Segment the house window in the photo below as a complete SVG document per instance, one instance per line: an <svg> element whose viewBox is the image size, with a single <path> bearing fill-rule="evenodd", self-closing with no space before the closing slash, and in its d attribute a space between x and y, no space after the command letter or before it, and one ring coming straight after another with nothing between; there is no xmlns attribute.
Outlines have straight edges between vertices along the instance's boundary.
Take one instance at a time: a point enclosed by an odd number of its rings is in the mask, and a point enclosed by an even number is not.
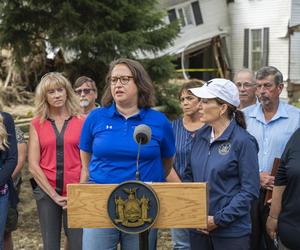
<svg viewBox="0 0 300 250"><path fill-rule="evenodd" d="M201 12L200 8L199 3L200 2L196 1L192 3L192 7L195 19L196 26L197 25L203 24L203 21Z"/></svg>
<svg viewBox="0 0 300 250"><path fill-rule="evenodd" d="M203 23L203 21L199 3L199 1L194 1L194 2L183 4L185 5L179 5L178 7L168 10L168 15L170 23L171 22L176 20L179 19L182 27L184 27L190 25L199 25Z"/></svg>
<svg viewBox="0 0 300 250"><path fill-rule="evenodd" d="M189 25L192 25L193 23L192 15L190 6L186 5L188 6L181 7L183 8L178 8L178 13L181 23L182 27Z"/></svg>
<svg viewBox="0 0 300 250"><path fill-rule="evenodd" d="M261 29L251 29L253 30L245 29L244 32L244 67L252 69L254 71L256 71L263 66L267 66L268 64L269 39L269 28L265 28Z"/></svg>
<svg viewBox="0 0 300 250"><path fill-rule="evenodd" d="M255 30L251 30L250 39L251 40L250 45L250 49L251 53L250 57L251 63L251 67L253 71L257 71L261 66L262 68L262 63L263 47L262 40L263 38L261 29L253 29Z"/></svg>
<svg viewBox="0 0 300 250"><path fill-rule="evenodd" d="M176 14L176 10L174 9L170 9L172 10L168 10L168 15L170 23L176 20L177 18Z"/></svg>

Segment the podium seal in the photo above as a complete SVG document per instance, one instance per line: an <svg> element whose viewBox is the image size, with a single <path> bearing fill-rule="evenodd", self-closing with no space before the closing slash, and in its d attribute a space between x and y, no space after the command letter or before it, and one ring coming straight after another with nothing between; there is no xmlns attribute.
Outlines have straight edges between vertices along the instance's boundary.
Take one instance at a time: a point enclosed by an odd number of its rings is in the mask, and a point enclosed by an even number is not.
<svg viewBox="0 0 300 250"><path fill-rule="evenodd" d="M143 232L152 227L156 220L159 210L159 201L157 196L153 189L148 185L142 182L138 181L128 181L122 183L115 188L111 193L108 199L107 205L107 209L109 217L114 226L119 230L123 232L128 233L135 234Z"/></svg>

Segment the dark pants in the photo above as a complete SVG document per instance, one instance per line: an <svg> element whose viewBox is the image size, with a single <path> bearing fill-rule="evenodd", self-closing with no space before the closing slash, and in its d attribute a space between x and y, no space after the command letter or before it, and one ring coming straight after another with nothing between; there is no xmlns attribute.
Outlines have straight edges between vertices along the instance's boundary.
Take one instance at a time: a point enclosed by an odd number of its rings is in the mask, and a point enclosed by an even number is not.
<svg viewBox="0 0 300 250"><path fill-rule="evenodd" d="M249 250L249 240L250 240L249 236L245 236L234 238L230 238L216 237L211 235L207 235L199 232L196 232L193 230L190 231L190 236L191 250L222 250L226 249L235 250Z"/></svg>
<svg viewBox="0 0 300 250"><path fill-rule="evenodd" d="M82 229L72 229L68 228L67 223L67 214L66 210L63 210L61 206L57 205L51 198L38 187L34 189L34 194L37 204L39 219L42 235L43 240L44 250L61 250L60 242L61 244L61 229L63 224L64 232L68 239L68 245L70 250L82 250Z"/></svg>
<svg viewBox="0 0 300 250"><path fill-rule="evenodd" d="M261 189L259 198L252 203L251 211L252 229L252 233L250 239L250 244L251 250L274 250L278 249L274 246L273 240L268 236L266 229L266 223L269 213L269 206L264 204L264 203L266 191L267 190Z"/></svg>

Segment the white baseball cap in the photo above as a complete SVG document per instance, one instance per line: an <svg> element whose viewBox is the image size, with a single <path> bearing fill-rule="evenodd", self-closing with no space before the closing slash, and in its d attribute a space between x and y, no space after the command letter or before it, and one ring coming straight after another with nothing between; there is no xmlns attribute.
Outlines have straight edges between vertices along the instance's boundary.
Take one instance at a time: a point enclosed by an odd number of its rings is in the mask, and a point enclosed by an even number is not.
<svg viewBox="0 0 300 250"><path fill-rule="evenodd" d="M220 78L216 78L207 82L201 87L193 88L189 89L194 95L200 98L205 98L210 99L215 98L219 98L236 107L239 107L240 103L239 97L239 93L238 89L235 84L231 81L226 79Z"/></svg>

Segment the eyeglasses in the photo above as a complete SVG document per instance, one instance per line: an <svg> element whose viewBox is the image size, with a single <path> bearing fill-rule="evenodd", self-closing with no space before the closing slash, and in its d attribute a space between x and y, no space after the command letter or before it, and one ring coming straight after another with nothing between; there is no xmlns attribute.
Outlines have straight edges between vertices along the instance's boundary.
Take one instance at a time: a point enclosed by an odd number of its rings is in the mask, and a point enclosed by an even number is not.
<svg viewBox="0 0 300 250"><path fill-rule="evenodd" d="M245 82L241 83L243 82L237 82L236 84L238 88L242 88L243 87L245 89L249 89L256 86L256 84L255 83Z"/></svg>
<svg viewBox="0 0 300 250"><path fill-rule="evenodd" d="M75 90L75 93L78 95L82 95L82 92L86 95L90 94L91 91L95 91L96 90L91 88L87 88L85 89L81 89Z"/></svg>
<svg viewBox="0 0 300 250"><path fill-rule="evenodd" d="M110 81L111 85L116 85L118 81L119 79L121 83L123 85L124 85L128 84L131 78L132 80L133 78L133 76L120 76L118 77L110 77L109 79L109 83Z"/></svg>

